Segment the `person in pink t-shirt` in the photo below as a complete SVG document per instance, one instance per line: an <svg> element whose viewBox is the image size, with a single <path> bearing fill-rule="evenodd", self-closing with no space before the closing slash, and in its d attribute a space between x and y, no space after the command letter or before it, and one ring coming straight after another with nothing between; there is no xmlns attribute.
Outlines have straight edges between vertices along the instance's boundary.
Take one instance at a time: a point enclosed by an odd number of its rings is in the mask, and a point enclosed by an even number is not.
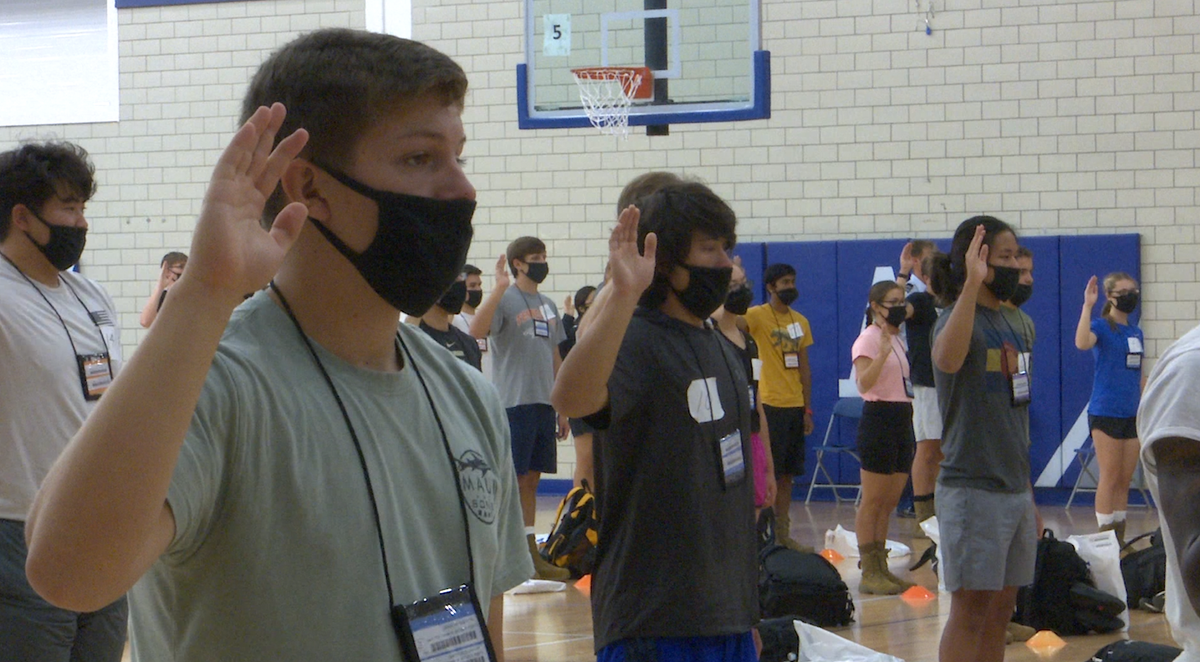
<svg viewBox="0 0 1200 662"><path fill-rule="evenodd" d="M912 385L906 351L899 334L899 327L911 313L911 306L906 303L904 289L894 281L882 281L873 285L869 292L866 314L868 324L853 344L852 353L857 388L864 401L863 414L858 428L857 445L861 460L861 501L855 521L862 567L861 592L871 594L898 594L914 585L888 571L886 544L889 514L894 510L907 482L915 451L915 442L912 421Z"/></svg>

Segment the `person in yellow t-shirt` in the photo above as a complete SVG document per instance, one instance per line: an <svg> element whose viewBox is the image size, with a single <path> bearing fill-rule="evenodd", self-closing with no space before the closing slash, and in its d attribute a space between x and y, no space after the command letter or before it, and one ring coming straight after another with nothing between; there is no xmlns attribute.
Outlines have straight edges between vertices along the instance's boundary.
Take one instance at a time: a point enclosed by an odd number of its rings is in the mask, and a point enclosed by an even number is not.
<svg viewBox="0 0 1200 662"><path fill-rule="evenodd" d="M758 345L762 364L760 395L768 427L777 485L774 509L777 520L776 534L781 543L796 549L808 549L791 538L789 513L793 478L803 475L805 470L805 436L812 433L814 424L810 405L812 389L808 350L813 342L810 325L806 317L789 307L798 297L795 269L789 264L777 263L768 266L763 275L770 300L766 303L750 308L745 316L749 331Z"/></svg>

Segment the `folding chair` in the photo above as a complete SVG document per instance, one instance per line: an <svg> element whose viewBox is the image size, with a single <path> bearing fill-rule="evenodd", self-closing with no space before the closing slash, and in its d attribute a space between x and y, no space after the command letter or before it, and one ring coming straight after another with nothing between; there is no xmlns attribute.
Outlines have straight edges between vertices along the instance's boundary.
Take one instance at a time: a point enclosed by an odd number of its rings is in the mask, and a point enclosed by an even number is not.
<svg viewBox="0 0 1200 662"><path fill-rule="evenodd" d="M1096 487L1088 487L1082 484L1085 476L1089 477L1094 485L1098 485L1098 477L1092 471L1090 466L1095 456L1095 451L1090 434L1083 446L1075 450L1076 457L1079 461L1081 469L1077 477L1065 507L1070 508L1077 493L1082 492L1096 492ZM1140 494L1145 507L1154 507L1148 492L1143 488L1144 480L1141 475L1142 468L1139 462L1134 478L1133 484Z"/></svg>
<svg viewBox="0 0 1200 662"><path fill-rule="evenodd" d="M825 454L845 454L861 462L854 446L845 446L830 438L835 421L839 418L855 421L855 426L862 416L863 400L857 397L840 398L835 404L821 445L815 448L815 465L805 501L808 505L815 487L828 488L832 490L837 503L844 501L837 490L841 488L858 490L858 494L854 501L861 497L861 485L857 483L853 484L839 484L834 480L824 464ZM817 485L819 476L824 476L824 483Z"/></svg>

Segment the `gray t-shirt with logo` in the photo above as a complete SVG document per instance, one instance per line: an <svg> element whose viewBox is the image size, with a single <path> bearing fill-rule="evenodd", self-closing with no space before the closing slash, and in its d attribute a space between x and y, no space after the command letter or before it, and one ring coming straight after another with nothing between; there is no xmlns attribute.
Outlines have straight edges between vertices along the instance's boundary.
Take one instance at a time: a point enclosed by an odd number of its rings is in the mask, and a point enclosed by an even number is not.
<svg viewBox="0 0 1200 662"><path fill-rule="evenodd" d="M131 591L133 659L157 662L290 660L402 660L391 620L375 521L360 463L340 409L293 323L263 292L235 311L213 362L167 494L178 527L173 544ZM427 384L451 448L448 458L434 413L411 364L396 374L356 368L313 343L344 402L365 456L379 512L396 603L407 604L469 581L466 538L455 481L462 487L476 571L475 585L485 613L491 598L531 577L504 410L480 373L444 351L416 327L400 324L399 336Z"/></svg>
<svg viewBox="0 0 1200 662"><path fill-rule="evenodd" d="M1027 365L1029 348L1024 334L1010 323L1002 312L977 305L969 350L960 370L954 374L946 373L933 366L939 404L944 420L942 450L945 455L938 481L948 486L965 487L1001 492L1025 492L1030 489L1029 432L1028 406L1012 406L1011 375ZM934 327L933 337L935 342L951 316L953 305L940 316Z"/></svg>
<svg viewBox="0 0 1200 662"><path fill-rule="evenodd" d="M551 299L539 293L531 294L523 292L514 284L505 291L493 317L489 333L494 361L494 382L506 408L530 404L550 404L550 396L554 380L554 354L565 335L556 306Z"/></svg>

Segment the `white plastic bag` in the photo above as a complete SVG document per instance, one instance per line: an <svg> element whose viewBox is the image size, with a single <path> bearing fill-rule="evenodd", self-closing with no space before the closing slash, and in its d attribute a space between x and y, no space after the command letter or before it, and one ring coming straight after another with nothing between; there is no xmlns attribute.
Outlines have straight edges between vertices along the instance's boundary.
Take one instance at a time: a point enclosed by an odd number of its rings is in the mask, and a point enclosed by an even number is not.
<svg viewBox="0 0 1200 662"><path fill-rule="evenodd" d="M944 576L941 570L944 566L942 564L942 548L940 542L940 528L936 516L932 516L922 521L919 525L937 548L935 554L938 566L938 585L939 591L946 592Z"/></svg>
<svg viewBox="0 0 1200 662"><path fill-rule="evenodd" d="M798 662L904 662L902 659L872 650L855 642L846 639L813 625L798 620L794 622L800 642Z"/></svg>
<svg viewBox="0 0 1200 662"><path fill-rule="evenodd" d="M1087 562L1097 589L1119 598L1123 604L1127 602L1127 594L1120 566L1120 546L1114 532L1110 530L1093 534L1068 536L1067 541L1074 546L1082 559ZM1120 631L1128 631L1128 610L1117 616L1124 624Z"/></svg>
<svg viewBox="0 0 1200 662"><path fill-rule="evenodd" d="M857 536L854 532L846 530L839 523L834 530L827 530L825 536L825 547L835 551L847 558L859 558L859 553ZM887 540L885 544L891 559L907 556L911 554L911 548L897 541Z"/></svg>

